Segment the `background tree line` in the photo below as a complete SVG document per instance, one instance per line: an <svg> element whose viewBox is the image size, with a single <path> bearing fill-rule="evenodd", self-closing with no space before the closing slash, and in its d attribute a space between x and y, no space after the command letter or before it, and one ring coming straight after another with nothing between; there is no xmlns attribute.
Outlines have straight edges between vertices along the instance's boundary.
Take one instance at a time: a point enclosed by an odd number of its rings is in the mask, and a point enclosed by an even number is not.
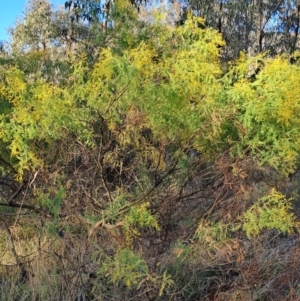
<svg viewBox="0 0 300 301"><path fill-rule="evenodd" d="M286 53L292 54L297 49L298 43L299 19L300 5L298 1L271 0L265 1L261 0L253 1L221 1L191 0L193 1L165 2L164 7L172 13L173 19L168 21L178 24L182 24L186 18L188 10L205 19L205 25L213 28L219 31L226 43L222 55L223 59L230 60L237 58L241 50L251 56L266 51L271 55ZM11 48L15 51L28 47L46 47L50 45L58 47L63 46L67 49L78 42L96 47L105 42L105 38L113 33L108 29L116 28L118 22L122 21L124 26L129 26L128 22L132 13L128 11L117 12L114 1L100 1L76 0L63 2L60 11L52 11L48 2L30 1L25 12L25 19L13 29ZM161 5L153 1L131 1L132 7L128 10L134 10L140 13L144 9L148 10Z"/></svg>

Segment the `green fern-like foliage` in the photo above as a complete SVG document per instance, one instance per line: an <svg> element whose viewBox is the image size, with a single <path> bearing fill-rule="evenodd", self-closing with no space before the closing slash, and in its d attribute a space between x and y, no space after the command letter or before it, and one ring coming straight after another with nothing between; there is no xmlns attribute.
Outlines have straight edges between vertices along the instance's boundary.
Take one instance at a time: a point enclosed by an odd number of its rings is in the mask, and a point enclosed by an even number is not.
<svg viewBox="0 0 300 301"><path fill-rule="evenodd" d="M156 230L160 230L159 225L157 219L152 215L150 213L147 209L148 208L150 204L147 202L138 206L132 206L129 210L124 219L124 227L126 242L131 243L134 236L139 234L139 229L146 228L152 228Z"/></svg>
<svg viewBox="0 0 300 301"><path fill-rule="evenodd" d="M237 64L224 78L234 80L234 87L228 87L226 104L232 108L230 115L233 114L230 118L232 127L237 129L239 138L232 145L232 152L241 154L244 150L252 154L260 165L275 167L281 173L286 175L293 172L296 168L300 146L299 133L300 121L300 100L299 96L300 90L296 82L300 72L299 66L291 65L287 59L283 57L279 57L271 59L260 56L248 59L242 55ZM248 75L253 73L252 69L258 70L259 67L259 72L251 81Z"/></svg>
<svg viewBox="0 0 300 301"><path fill-rule="evenodd" d="M195 237L202 243L209 244L207 245L212 245L216 243L220 243L224 242L229 239L230 228L231 227L222 222L219 222L215 223L203 220L199 223L196 233Z"/></svg>
<svg viewBox="0 0 300 301"><path fill-rule="evenodd" d="M98 273L101 275L103 274L110 277L111 282L117 284L123 283L128 287L133 287L138 285L143 279L147 278L148 274L148 267L146 263L139 255L128 249L123 249L118 251L118 252L113 259L109 258L103 263Z"/></svg>
<svg viewBox="0 0 300 301"><path fill-rule="evenodd" d="M272 191L267 195L263 197L245 212L243 219L243 229L248 237L255 236L259 235L260 231L264 229L275 229L283 233L291 233L297 225L295 215L291 212L292 206L291 202L293 202L291 198L287 199L283 194L279 192L272 188Z"/></svg>

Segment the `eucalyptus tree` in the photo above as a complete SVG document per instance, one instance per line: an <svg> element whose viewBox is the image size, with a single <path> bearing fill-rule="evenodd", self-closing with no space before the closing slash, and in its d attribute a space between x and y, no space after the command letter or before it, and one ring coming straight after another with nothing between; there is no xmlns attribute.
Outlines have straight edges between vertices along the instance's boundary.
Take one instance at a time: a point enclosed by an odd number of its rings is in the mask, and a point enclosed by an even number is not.
<svg viewBox="0 0 300 301"><path fill-rule="evenodd" d="M82 22L76 22L71 18L75 18L76 14L74 10L66 10L62 7L56 10L51 5L50 1L46 0L29 0L24 10L22 17L17 19L16 24L9 29L11 40L9 45L10 53L22 70L27 73L32 74L32 79L37 78L43 78L49 81L64 82L71 67L70 56L82 53L86 50L86 45L89 39L89 24Z"/></svg>
<svg viewBox="0 0 300 301"><path fill-rule="evenodd" d="M11 49L13 53L37 52L41 51L45 53L49 50L57 49L59 48L61 52L69 52L75 49L75 45L78 44L88 36L88 24L81 22L74 22L76 15L76 10L65 10L61 8L55 11L48 0L29 0L23 13L23 17L18 19L15 26L12 26L9 31L11 36Z"/></svg>
<svg viewBox="0 0 300 301"><path fill-rule="evenodd" d="M32 51L39 51L41 50L45 52L50 46L54 40L53 14L50 3L46 0L38 1L40 0L29 0L25 9L23 13L23 18L17 20L16 25L9 30L11 35L11 48L13 52Z"/></svg>
<svg viewBox="0 0 300 301"><path fill-rule="evenodd" d="M228 60L238 57L240 51L246 52L250 56L258 53L268 51L271 55L282 53L293 53L299 46L299 36L298 38L300 4L299 0L216 0L212 1L206 0L188 0L181 3L183 8L192 10L195 15L205 18L207 26L213 27L221 33L226 42L223 53L223 57Z"/></svg>

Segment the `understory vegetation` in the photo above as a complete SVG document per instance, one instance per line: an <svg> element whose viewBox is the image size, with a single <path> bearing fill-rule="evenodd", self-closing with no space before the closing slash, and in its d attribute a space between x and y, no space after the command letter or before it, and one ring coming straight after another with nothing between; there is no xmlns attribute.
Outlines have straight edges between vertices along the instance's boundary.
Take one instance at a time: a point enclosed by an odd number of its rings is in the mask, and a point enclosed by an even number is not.
<svg viewBox="0 0 300 301"><path fill-rule="evenodd" d="M176 11L174 7L157 8L138 2L118 1L66 1L63 9L55 11L47 1L29 0L23 19L11 29L11 40L0 52L0 274L0 300L62 300L66 301L143 300L227 301L300 300L300 250L299 229L300 207L299 188L300 116L299 53L293 39L288 52L285 48L262 49L261 36L251 54L244 50L238 53L220 28L214 28L209 18L213 11L203 19L191 2L191 10L180 11L172 23L168 18Z"/></svg>

